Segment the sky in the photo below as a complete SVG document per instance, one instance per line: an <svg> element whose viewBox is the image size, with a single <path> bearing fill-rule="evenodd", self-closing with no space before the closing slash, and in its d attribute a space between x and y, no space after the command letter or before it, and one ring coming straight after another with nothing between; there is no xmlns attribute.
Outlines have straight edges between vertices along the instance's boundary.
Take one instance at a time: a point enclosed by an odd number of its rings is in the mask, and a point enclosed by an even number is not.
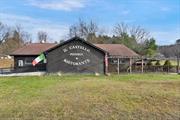
<svg viewBox="0 0 180 120"><path fill-rule="evenodd" d="M92 20L96 22L99 26L103 28L107 35L111 35L113 27L117 24L123 22L132 26L140 26L150 32L151 36L155 38L158 45L162 45L173 44L178 39L180 39L180 0L0 0L0 21L8 25L14 26L19 25L26 31L33 35L34 42L36 39L36 35L38 31L43 31L47 32L52 40L57 41L61 40L66 38L69 31L69 27L74 24L77 23L80 18L86 21Z"/></svg>

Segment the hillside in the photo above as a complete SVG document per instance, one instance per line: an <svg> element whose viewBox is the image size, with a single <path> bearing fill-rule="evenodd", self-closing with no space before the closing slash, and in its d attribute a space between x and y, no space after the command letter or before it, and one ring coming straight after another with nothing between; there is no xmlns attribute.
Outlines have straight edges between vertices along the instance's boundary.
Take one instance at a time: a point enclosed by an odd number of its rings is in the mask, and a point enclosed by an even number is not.
<svg viewBox="0 0 180 120"><path fill-rule="evenodd" d="M180 54L180 44L175 44L173 45L159 46L158 51L166 57L176 57L178 52L179 56Z"/></svg>

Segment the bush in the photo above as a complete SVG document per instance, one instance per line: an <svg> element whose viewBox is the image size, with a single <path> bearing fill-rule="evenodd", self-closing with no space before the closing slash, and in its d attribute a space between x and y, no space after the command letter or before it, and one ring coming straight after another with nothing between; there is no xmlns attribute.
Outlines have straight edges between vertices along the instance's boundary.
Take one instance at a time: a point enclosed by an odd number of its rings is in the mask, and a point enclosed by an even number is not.
<svg viewBox="0 0 180 120"><path fill-rule="evenodd" d="M164 70L168 72L169 72L169 70L173 67L170 61L168 60L166 60L163 66Z"/></svg>
<svg viewBox="0 0 180 120"><path fill-rule="evenodd" d="M147 66L152 66L153 65L151 61L148 61Z"/></svg>
<svg viewBox="0 0 180 120"><path fill-rule="evenodd" d="M167 66L172 67L172 65L170 61L168 60L166 60L164 64L164 66Z"/></svg>
<svg viewBox="0 0 180 120"><path fill-rule="evenodd" d="M156 66L160 66L161 65L159 59L155 64Z"/></svg>

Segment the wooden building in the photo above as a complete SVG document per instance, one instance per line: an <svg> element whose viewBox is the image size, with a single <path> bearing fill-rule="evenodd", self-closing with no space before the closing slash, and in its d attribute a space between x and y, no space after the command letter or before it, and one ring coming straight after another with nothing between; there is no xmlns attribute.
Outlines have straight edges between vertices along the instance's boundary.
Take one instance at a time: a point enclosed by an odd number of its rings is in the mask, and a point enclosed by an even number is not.
<svg viewBox="0 0 180 120"><path fill-rule="evenodd" d="M135 58L140 56L125 46L120 44L92 44L80 38L76 37L73 38L64 42L60 44L44 43L32 43L25 46L14 51L11 55L14 56L14 63L15 71L18 72L23 72L42 71L46 71L49 73L61 72L62 73L96 73L103 74L109 72L113 72L113 70L117 71L119 72L122 65L128 63L128 65L132 65L132 58ZM43 52L46 54L46 60L38 64L34 67L33 65L32 67L32 60L34 59Z"/></svg>

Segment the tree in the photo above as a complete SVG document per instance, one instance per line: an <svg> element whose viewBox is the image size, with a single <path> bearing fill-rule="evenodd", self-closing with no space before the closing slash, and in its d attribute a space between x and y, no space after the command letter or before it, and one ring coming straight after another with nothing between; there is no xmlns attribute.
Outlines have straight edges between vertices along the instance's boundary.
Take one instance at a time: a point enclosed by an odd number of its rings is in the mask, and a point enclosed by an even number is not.
<svg viewBox="0 0 180 120"><path fill-rule="evenodd" d="M149 57L153 57L155 54L157 50L157 47L156 42L154 38L150 38L152 39L146 41L146 55Z"/></svg>
<svg viewBox="0 0 180 120"><path fill-rule="evenodd" d="M134 26L130 28L130 35L135 38L138 43L142 43L148 39L150 39L150 33L145 30L146 29L139 27L141 26Z"/></svg>
<svg viewBox="0 0 180 120"><path fill-rule="evenodd" d="M139 26L131 26L127 24L123 23L119 23L115 25L114 30L113 30L115 35L121 37L122 39L125 34L129 36L130 37L134 38L138 44L139 43L140 43L145 41L150 38L149 32L148 32L143 28L142 28Z"/></svg>
<svg viewBox="0 0 180 120"><path fill-rule="evenodd" d="M30 34L26 33L28 32L23 31L23 29L19 26L21 25L18 25L14 27L9 27L8 34L8 35L4 41L3 39L3 41L0 45L1 46L0 49L0 53L3 54L8 54L15 50L16 49L22 46L27 42L30 41Z"/></svg>
<svg viewBox="0 0 180 120"><path fill-rule="evenodd" d="M70 26L69 31L69 36L72 37L77 36L83 38L88 41L91 42L93 38L97 35L98 31L99 31L98 26L95 22L91 20L88 22L82 21L84 20L79 19L78 23L74 24L75 25Z"/></svg>
<svg viewBox="0 0 180 120"><path fill-rule="evenodd" d="M169 72L169 70L173 67L170 61L171 60L166 60L163 66L163 69L168 72Z"/></svg>
<svg viewBox="0 0 180 120"><path fill-rule="evenodd" d="M111 42L117 44L117 43L126 45L128 47L135 51L139 54L143 55L147 54L145 52L145 50L147 46L146 47L146 42L149 41L150 37L149 32L145 31L145 29L144 29L139 26L129 26L128 24L122 23L118 23L120 24L116 24L113 30L115 35L115 37L113 37L113 42Z"/></svg>
<svg viewBox="0 0 180 120"><path fill-rule="evenodd" d="M178 44L178 40L177 40L174 48L173 51L177 59L177 72L179 75L180 71L179 72L180 65L180 44ZM180 39L179 40L180 42Z"/></svg>
<svg viewBox="0 0 180 120"><path fill-rule="evenodd" d="M155 64L156 66L160 66L161 64L160 65L160 60L157 60Z"/></svg>
<svg viewBox="0 0 180 120"><path fill-rule="evenodd" d="M166 57L173 57L174 58L178 56L179 54L180 56L180 44L176 44L174 45L169 45L163 46L159 46L159 52L165 56Z"/></svg>
<svg viewBox="0 0 180 120"><path fill-rule="evenodd" d="M46 43L48 40L48 36L47 32L41 31L40 30L37 34L38 40L40 43Z"/></svg>
<svg viewBox="0 0 180 120"><path fill-rule="evenodd" d="M127 24L123 23L116 24L113 29L114 35L111 37L107 35L105 35L100 32L101 30L96 23L92 21L86 22L80 19L79 19L78 23L77 23L73 25L69 28L69 36L71 37L78 36L92 43L107 44L107 43L112 44L123 44L125 45L136 52L141 55L145 55L148 54L148 56L153 56L156 51L157 48L155 48L156 44L155 43L155 39L151 38L149 32L139 26L131 26Z"/></svg>
<svg viewBox="0 0 180 120"><path fill-rule="evenodd" d="M180 44L180 39L178 39L177 41L176 39L176 44Z"/></svg>
<svg viewBox="0 0 180 120"><path fill-rule="evenodd" d="M5 43L5 40L9 37L10 31L7 25L4 25L4 24L0 22L0 46L4 41Z"/></svg>
<svg viewBox="0 0 180 120"><path fill-rule="evenodd" d="M62 39L61 39L59 42L60 43L62 43L66 41ZM57 42L57 43L58 43L58 42Z"/></svg>
<svg viewBox="0 0 180 120"><path fill-rule="evenodd" d="M136 51L138 49L136 49L138 44L134 38L129 36L127 33L121 33L121 35L113 38L113 39L112 43L115 44L123 44L129 48Z"/></svg>
<svg viewBox="0 0 180 120"><path fill-rule="evenodd" d="M87 38L89 42L96 44L108 44L112 43L111 40L112 38L110 36L104 35L98 35L98 36L94 34L91 34L90 37L91 37L90 39L88 35L88 38Z"/></svg>
<svg viewBox="0 0 180 120"><path fill-rule="evenodd" d="M129 26L127 24L123 23L117 23L119 24L115 25L114 30L113 30L116 36L122 37L123 39L124 35L129 35L128 30L129 30Z"/></svg>

